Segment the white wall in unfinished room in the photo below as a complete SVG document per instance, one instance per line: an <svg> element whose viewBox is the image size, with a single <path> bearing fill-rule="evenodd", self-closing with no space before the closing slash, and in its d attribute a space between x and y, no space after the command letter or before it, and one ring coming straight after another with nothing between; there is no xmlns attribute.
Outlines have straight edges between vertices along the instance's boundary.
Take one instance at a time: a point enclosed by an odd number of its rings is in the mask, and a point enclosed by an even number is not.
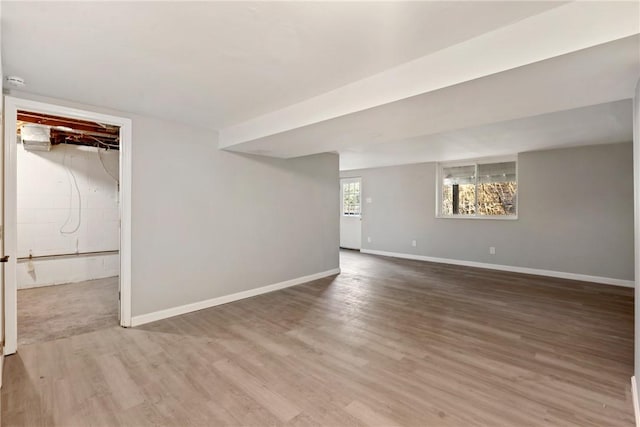
<svg viewBox="0 0 640 427"><path fill-rule="evenodd" d="M107 170L102 165L96 148L62 144L51 148L51 152L27 151L20 144L17 151L18 258L32 256L119 250L119 216L117 183L111 175L118 177L119 152L115 151L102 152L101 156ZM61 259L33 260L34 271L28 272L28 262L18 262L18 287L22 288L74 282L119 275L119 255L86 256ZM75 188L74 176L80 193Z"/></svg>

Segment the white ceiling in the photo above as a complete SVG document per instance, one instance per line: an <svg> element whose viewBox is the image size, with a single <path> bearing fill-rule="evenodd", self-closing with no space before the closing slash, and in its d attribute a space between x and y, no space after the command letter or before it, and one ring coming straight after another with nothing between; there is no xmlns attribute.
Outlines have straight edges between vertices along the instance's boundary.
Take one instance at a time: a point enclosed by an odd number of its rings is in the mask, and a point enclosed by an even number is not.
<svg viewBox="0 0 640 427"><path fill-rule="evenodd" d="M219 129L292 104L556 6L555 2L328 2L2 2L2 56L5 74L25 77L30 92Z"/></svg>
<svg viewBox="0 0 640 427"><path fill-rule="evenodd" d="M25 77L28 92L178 121L219 130L221 148L286 158L328 151L340 152L343 169L504 154L557 146L617 142L631 133L628 102L616 102L630 98L640 73L640 2L463 2L457 1L403 2L2 2L2 60L5 74Z"/></svg>
<svg viewBox="0 0 640 427"><path fill-rule="evenodd" d="M630 98L640 75L640 35L623 39L481 78L323 121L239 143L228 148L239 151L285 158L321 152L337 151L341 154L356 146L363 153L366 148L385 143L392 144L405 139L451 131L616 101ZM389 163L394 163L400 159L390 158ZM460 153L463 159L471 156Z"/></svg>
<svg viewBox="0 0 640 427"><path fill-rule="evenodd" d="M465 129L418 137L387 143L348 148L342 151L340 157L340 170L347 170L412 163L468 159L482 157L511 155L517 153L537 150L632 141L632 100L624 100L609 103L529 117Z"/></svg>

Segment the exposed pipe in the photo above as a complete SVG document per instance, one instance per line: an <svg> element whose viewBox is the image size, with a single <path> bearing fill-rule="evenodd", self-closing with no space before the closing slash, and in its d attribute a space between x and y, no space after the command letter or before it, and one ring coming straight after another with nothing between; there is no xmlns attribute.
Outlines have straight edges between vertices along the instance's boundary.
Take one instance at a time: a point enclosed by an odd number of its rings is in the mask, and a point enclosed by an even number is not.
<svg viewBox="0 0 640 427"><path fill-rule="evenodd" d="M27 261L35 259L61 258L65 257L88 256L100 255L119 254L119 250L113 250L109 251L105 251L83 252L62 254L42 255L36 256L30 255L27 257L21 257L17 258L17 261Z"/></svg>

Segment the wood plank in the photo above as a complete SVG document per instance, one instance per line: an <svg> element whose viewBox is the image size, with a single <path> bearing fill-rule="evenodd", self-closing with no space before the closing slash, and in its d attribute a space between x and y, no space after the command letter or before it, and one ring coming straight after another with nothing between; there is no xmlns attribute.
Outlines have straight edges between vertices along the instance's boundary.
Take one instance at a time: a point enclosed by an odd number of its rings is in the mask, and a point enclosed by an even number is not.
<svg viewBox="0 0 640 427"><path fill-rule="evenodd" d="M220 425L361 426L365 425L442 426L494 425L499 426L634 426L629 380L633 372L633 289L535 276L365 255L352 251L341 252L341 275L130 329L104 325L59 335L43 335L44 339L20 346L17 354L6 359L2 397L2 421L4 425ZM89 304L87 297L61 290L54 298L64 307L66 297Z"/></svg>

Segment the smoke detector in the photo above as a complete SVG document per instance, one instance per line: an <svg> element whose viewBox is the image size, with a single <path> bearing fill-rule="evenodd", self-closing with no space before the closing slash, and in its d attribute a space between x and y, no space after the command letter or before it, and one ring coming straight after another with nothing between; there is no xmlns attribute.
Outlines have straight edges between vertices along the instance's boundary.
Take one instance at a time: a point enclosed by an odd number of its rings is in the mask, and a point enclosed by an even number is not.
<svg viewBox="0 0 640 427"><path fill-rule="evenodd" d="M25 84L25 80L21 77L17 76L7 76L6 79L7 83L12 86L17 87L24 87L26 83Z"/></svg>

